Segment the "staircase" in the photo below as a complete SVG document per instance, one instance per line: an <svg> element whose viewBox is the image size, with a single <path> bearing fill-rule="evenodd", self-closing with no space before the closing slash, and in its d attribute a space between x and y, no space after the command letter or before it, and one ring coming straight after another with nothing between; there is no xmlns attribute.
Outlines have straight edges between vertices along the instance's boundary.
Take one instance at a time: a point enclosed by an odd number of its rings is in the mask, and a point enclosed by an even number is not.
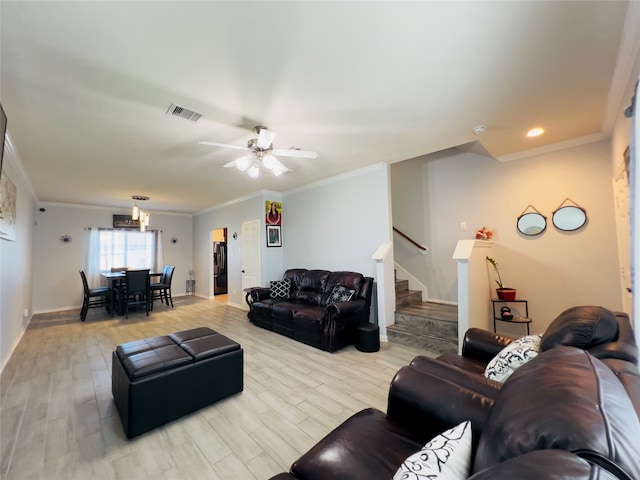
<svg viewBox="0 0 640 480"><path fill-rule="evenodd" d="M395 324L387 327L387 337L390 342L402 344L426 350L433 353L440 354L448 352L458 352L457 306L430 302L422 302L422 295L420 291L413 291L408 289L408 280L396 280L395 284L396 292L396 301Z"/></svg>

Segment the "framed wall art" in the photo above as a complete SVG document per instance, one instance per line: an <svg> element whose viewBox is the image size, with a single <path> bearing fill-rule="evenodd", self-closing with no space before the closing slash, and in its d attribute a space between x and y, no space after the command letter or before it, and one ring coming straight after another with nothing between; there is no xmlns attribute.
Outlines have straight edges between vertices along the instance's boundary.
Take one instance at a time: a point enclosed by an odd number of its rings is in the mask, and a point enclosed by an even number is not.
<svg viewBox="0 0 640 480"><path fill-rule="evenodd" d="M281 225L267 225L266 228L267 247L282 247Z"/></svg>
<svg viewBox="0 0 640 480"><path fill-rule="evenodd" d="M282 225L282 203L273 201L266 201L265 204L266 208L265 223L268 225Z"/></svg>
<svg viewBox="0 0 640 480"><path fill-rule="evenodd" d="M0 179L0 238L12 241L16 241L16 209L17 193L15 185L5 173Z"/></svg>
<svg viewBox="0 0 640 480"><path fill-rule="evenodd" d="M121 215L113 214L113 228L124 229L140 229L140 224L139 220L133 220L131 215Z"/></svg>

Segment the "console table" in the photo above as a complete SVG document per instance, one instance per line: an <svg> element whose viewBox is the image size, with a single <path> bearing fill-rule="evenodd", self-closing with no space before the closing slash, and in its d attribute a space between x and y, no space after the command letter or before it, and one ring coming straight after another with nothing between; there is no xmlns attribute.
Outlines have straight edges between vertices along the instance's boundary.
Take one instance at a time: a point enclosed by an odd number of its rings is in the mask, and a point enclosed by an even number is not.
<svg viewBox="0 0 640 480"><path fill-rule="evenodd" d="M529 318L528 309L528 301L521 299L510 300L492 299L493 309L493 317L494 333L496 333L496 321L500 321L510 323L525 324L526 326L527 335L530 335L530 323L533 321ZM513 317L511 320L502 318L499 312L496 312L496 308L508 303L524 303L525 311L525 317Z"/></svg>

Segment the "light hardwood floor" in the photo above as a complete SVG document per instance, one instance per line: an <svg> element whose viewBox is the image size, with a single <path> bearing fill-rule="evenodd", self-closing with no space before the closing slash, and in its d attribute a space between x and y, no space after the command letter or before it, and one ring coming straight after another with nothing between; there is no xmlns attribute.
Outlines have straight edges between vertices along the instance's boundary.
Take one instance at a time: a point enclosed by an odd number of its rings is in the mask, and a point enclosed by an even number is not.
<svg viewBox="0 0 640 480"><path fill-rule="evenodd" d="M98 309L90 309L86 322L79 322L79 310L35 315L0 377L0 479L80 480L143 479L229 479L240 480L265 479L290 467L291 463L352 414L368 406L386 410L388 387L395 372L417 355L432 355L416 348L384 343L378 353L362 353L351 347L330 354L250 324L244 311L215 300L204 300L193 296L175 298L173 310L158 303L148 318L142 313L131 313L128 320L110 317ZM205 325L239 342L244 350L244 391L238 394L132 440L126 440L111 394L111 354L117 344Z"/></svg>

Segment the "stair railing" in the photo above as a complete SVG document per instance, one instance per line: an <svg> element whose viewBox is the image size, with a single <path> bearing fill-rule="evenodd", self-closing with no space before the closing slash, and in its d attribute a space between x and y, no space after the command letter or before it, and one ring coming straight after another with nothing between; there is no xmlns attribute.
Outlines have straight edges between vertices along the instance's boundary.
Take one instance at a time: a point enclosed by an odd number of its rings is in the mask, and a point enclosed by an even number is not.
<svg viewBox="0 0 640 480"><path fill-rule="evenodd" d="M394 232L398 233L399 235L405 239L418 248L420 253L424 254L427 250L428 252L428 247L425 246L419 243L395 227L392 227Z"/></svg>

